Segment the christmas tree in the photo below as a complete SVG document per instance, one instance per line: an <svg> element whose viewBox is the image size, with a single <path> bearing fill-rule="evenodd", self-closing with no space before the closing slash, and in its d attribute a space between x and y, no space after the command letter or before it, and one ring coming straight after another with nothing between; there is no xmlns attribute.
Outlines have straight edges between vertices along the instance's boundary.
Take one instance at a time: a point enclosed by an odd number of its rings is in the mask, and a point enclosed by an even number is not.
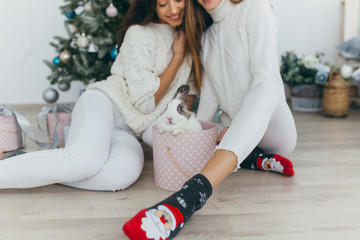
<svg viewBox="0 0 360 240"><path fill-rule="evenodd" d="M66 16L65 27L68 33L69 37L66 38L58 36L53 38L57 41L50 43L56 50L59 55L55 57L52 61L45 60L45 63L51 68L51 73L48 77L52 86L57 84L59 89L66 92L70 87L72 81L80 81L87 85L92 82L103 80L109 75L111 66L117 55L116 38L120 22L121 22L129 7L129 0L64 0L65 4L60 7L62 13ZM54 88L44 90L43 97L46 102L52 103L57 101L59 94Z"/></svg>

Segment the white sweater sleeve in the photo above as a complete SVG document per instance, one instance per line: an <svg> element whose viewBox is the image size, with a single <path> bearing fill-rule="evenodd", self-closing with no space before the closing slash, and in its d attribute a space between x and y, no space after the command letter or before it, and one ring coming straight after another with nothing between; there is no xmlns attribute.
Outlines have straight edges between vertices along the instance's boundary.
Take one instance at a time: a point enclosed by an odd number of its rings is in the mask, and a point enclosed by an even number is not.
<svg viewBox="0 0 360 240"><path fill-rule="evenodd" d="M196 117L198 120L211 121L213 120L217 111L219 103L214 89L210 81L207 77L206 72L204 72L203 82L202 84L200 96L200 100L198 109Z"/></svg>
<svg viewBox="0 0 360 240"><path fill-rule="evenodd" d="M278 23L271 5L268 0L253 0L249 2L247 15L245 16L246 29L248 33L250 64L251 73L253 77L253 81L252 85L262 84L264 81L270 87L269 91L278 86L275 75L279 73L279 62L277 50L277 43Z"/></svg>
<svg viewBox="0 0 360 240"><path fill-rule="evenodd" d="M249 10L242 21L245 23L245 27L248 34L248 38L250 62L250 70L253 79L249 90L243 101L241 109L244 115L238 117L246 118L246 112L244 109L255 111L260 111L264 107L268 107L271 113L279 100L277 89L279 89L276 75L279 73L279 61L277 51L277 20L272 8L268 0L250 0L247 9ZM257 98L256 103L253 101Z"/></svg>
<svg viewBox="0 0 360 240"><path fill-rule="evenodd" d="M135 107L141 112L148 113L152 112L155 108L155 99L154 95L158 90L160 86L160 77L155 73L154 66L156 59L156 43L150 31L143 26L135 25L129 28L126 33L120 51L126 59L122 62L125 75L125 80L127 84L130 98L130 100ZM112 69L112 74L116 74L116 61Z"/></svg>

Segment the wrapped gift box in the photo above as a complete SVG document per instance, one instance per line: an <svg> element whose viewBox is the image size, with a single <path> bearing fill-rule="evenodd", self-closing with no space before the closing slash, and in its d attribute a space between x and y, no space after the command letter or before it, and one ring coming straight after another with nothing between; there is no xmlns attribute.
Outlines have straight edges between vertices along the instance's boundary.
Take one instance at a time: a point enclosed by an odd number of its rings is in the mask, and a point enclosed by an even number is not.
<svg viewBox="0 0 360 240"><path fill-rule="evenodd" d="M57 119L54 113L50 112L46 115L47 122L48 132L50 140L53 140L54 136L54 130L56 126L56 132L59 137L60 140L64 140L64 127L69 126L71 121L71 113L67 112L58 112L56 113L57 117Z"/></svg>
<svg viewBox="0 0 360 240"><path fill-rule="evenodd" d="M23 143L22 134L20 127L15 116L15 115L8 116L0 115L0 148L1 148L3 152L7 152L19 149L23 147Z"/></svg>

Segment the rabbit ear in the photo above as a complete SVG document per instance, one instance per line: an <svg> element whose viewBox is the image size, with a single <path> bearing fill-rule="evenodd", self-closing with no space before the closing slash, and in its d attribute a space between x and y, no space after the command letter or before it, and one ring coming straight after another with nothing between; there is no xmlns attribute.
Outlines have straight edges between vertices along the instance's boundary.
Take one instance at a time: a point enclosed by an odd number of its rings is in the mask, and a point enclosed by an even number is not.
<svg viewBox="0 0 360 240"><path fill-rule="evenodd" d="M185 102L186 102L187 98L188 95L190 90L190 86L188 85L181 85L178 89L174 97L175 98L177 98Z"/></svg>

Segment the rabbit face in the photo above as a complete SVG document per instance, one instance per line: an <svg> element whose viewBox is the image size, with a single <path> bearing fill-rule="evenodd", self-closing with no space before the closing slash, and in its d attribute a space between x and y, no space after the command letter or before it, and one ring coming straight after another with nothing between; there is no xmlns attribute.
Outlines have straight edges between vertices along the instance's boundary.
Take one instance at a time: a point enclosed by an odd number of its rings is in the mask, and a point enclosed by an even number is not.
<svg viewBox="0 0 360 240"><path fill-rule="evenodd" d="M195 115L187 109L187 106L185 102L189 92L190 88L188 85L182 85L177 91L175 95L173 100L169 103L166 110L159 118L157 127L160 132L165 132L163 131L171 132L175 135L177 135L184 131L200 131L202 128L200 123L195 119Z"/></svg>
<svg viewBox="0 0 360 240"><path fill-rule="evenodd" d="M188 120L191 116L191 112L188 111L187 108L186 104L182 101L178 99L174 99L168 104L167 109L163 115L162 119L162 123L165 125L172 126L180 126Z"/></svg>

